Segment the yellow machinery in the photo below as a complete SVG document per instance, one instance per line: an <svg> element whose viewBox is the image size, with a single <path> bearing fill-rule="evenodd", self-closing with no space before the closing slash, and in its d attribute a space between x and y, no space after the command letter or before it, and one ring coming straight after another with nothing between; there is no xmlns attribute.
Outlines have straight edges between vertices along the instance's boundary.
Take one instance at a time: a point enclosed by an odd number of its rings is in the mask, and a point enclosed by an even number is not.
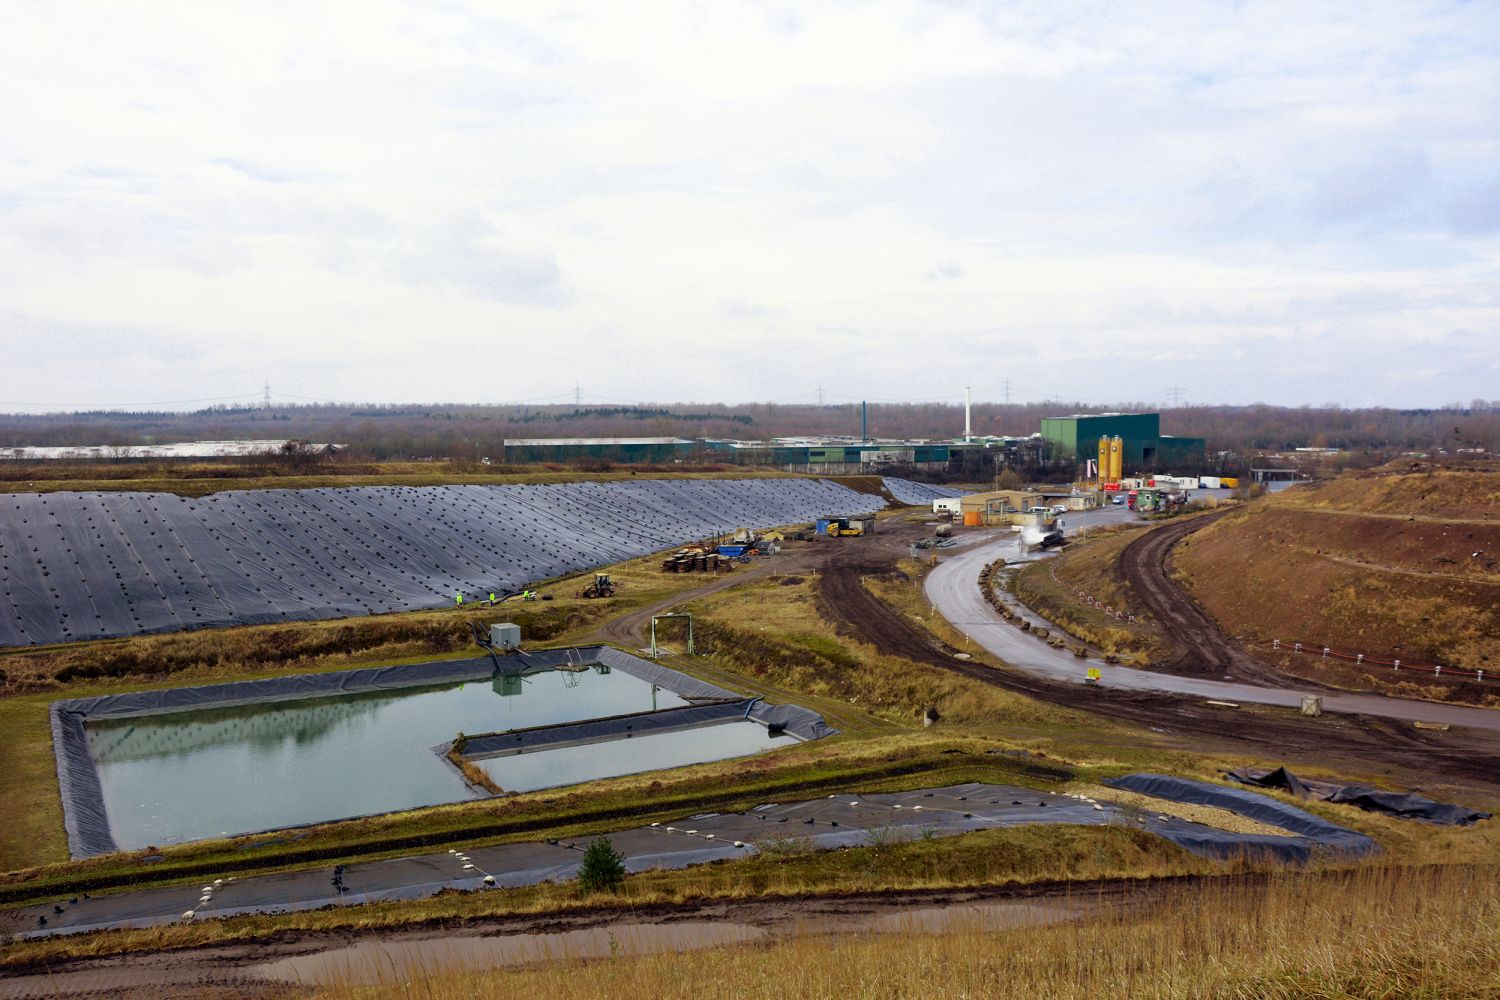
<svg viewBox="0 0 1500 1000"><path fill-rule="evenodd" d="M1123 476L1123 438L1117 434L1109 441L1109 463L1110 475L1107 481L1118 483Z"/></svg>
<svg viewBox="0 0 1500 1000"><path fill-rule="evenodd" d="M601 598L613 596L615 592L615 587L609 575L605 573L596 573L592 583L579 592L579 597L586 598Z"/></svg>
<svg viewBox="0 0 1500 1000"><path fill-rule="evenodd" d="M831 517L827 519L823 531L829 537L857 537L869 533L873 533L875 529L875 519L870 516L852 516L850 517ZM824 519L820 519L818 524L824 524Z"/></svg>
<svg viewBox="0 0 1500 1000"><path fill-rule="evenodd" d="M1097 461L1098 479L1101 485L1105 483L1118 481L1110 478L1111 463L1110 450L1110 443L1107 437L1101 436L1098 440L1098 456Z"/></svg>

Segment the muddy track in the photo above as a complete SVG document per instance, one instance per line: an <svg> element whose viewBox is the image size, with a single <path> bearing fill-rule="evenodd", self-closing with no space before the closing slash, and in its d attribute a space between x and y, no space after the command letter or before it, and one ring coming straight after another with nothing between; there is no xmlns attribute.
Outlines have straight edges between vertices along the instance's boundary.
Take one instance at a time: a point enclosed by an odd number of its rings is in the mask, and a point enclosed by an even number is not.
<svg viewBox="0 0 1500 1000"><path fill-rule="evenodd" d="M1462 783L1494 794L1500 790L1500 738L1480 733L1425 733L1388 719L1326 715L1320 719L1256 712L1228 712L1205 705L1202 700L1161 693L1060 683L1014 670L999 669L971 660L956 659L954 650L880 600L861 583L864 576L887 577L897 572L894 558L882 559L872 552L865 558L830 563L818 579L819 612L842 634L855 636L885 653L929 665L1038 700L1136 725L1166 736L1185 737L1193 750L1252 754L1266 760L1339 766L1349 770L1394 772L1396 782Z"/></svg>
<svg viewBox="0 0 1500 1000"><path fill-rule="evenodd" d="M350 931L288 932L254 944L211 945L145 954L63 960L35 967L10 969L0 976L0 997L76 998L150 995L157 1000L211 995L239 1000L284 998L304 993L286 982L265 978L258 966L284 958L313 955L372 940L390 944L495 936L563 934L587 929L708 922L758 928L774 939L795 935L869 932L873 920L916 910L962 909L987 904L1062 905L1081 909L1150 907L1171 892L1209 884L1261 885L1266 877L1252 874L1054 881L959 888L815 893L747 899L713 899L586 908L572 912L433 920L403 928Z"/></svg>
<svg viewBox="0 0 1500 1000"><path fill-rule="evenodd" d="M1123 549L1120 565L1128 584L1161 627L1175 650L1171 658L1151 664L1154 670L1188 676L1279 684L1283 679L1273 669L1261 663L1222 633L1217 623L1170 577L1170 554L1178 541L1224 516L1228 511L1191 518L1147 531Z"/></svg>

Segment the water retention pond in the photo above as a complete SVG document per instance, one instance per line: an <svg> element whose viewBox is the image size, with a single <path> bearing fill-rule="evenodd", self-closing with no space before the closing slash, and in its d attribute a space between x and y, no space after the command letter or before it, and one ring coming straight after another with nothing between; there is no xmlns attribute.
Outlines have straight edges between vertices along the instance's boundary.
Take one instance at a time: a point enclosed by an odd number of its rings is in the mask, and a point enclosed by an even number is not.
<svg viewBox="0 0 1500 1000"><path fill-rule="evenodd" d="M467 738L455 749L505 792L522 792L602 778L748 755L831 733L816 714L794 706L769 706L605 646L465 660L136 693L53 703L52 720L70 847L75 857L275 829L485 797L491 793L468 782L448 754L458 734Z"/></svg>

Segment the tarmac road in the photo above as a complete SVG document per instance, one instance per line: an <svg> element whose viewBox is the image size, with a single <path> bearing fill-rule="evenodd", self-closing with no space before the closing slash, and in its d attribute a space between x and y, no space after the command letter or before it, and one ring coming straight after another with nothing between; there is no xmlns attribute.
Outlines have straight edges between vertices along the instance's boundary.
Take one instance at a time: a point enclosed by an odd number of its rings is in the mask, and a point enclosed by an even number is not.
<svg viewBox="0 0 1500 1000"><path fill-rule="evenodd" d="M1101 687L1142 691L1166 692L1209 699L1299 708L1303 694L1321 694L1325 712L1447 724L1500 732L1500 711L1364 694L1332 693L1310 686L1301 689L1153 672L1077 657L1068 649L1056 649L1004 621L984 599L977 580L984 566L1002 557L1013 563L1038 558L1023 551L1018 535L1007 531L998 533L995 541L966 546L946 556L927 578L924 589L928 600L949 622L981 646L1016 669L1054 680L1083 683L1088 667L1102 670ZM1116 523L1127 519L1118 508L1089 514L1064 516L1069 533L1089 524Z"/></svg>

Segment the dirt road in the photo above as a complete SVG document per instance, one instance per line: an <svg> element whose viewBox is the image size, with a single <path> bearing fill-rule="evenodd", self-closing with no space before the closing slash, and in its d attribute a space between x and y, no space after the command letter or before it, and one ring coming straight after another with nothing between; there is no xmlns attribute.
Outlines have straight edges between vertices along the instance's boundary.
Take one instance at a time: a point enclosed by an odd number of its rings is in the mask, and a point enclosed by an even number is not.
<svg viewBox="0 0 1500 1000"><path fill-rule="evenodd" d="M1165 661L1153 663L1153 669L1184 676L1217 678L1272 684L1283 683L1285 679L1230 640L1211 617L1170 577L1168 561L1173 547L1183 538L1222 517L1228 511L1174 521L1146 532L1123 549L1121 567L1126 579L1171 641L1176 653Z"/></svg>
<svg viewBox="0 0 1500 1000"><path fill-rule="evenodd" d="M837 599L826 602L846 626L892 652L1043 700L1142 725L1159 733L1191 737L1185 745L1199 750L1250 753L1280 761L1338 767L1361 774L1384 774L1401 783L1427 782L1457 789L1476 788L1492 798L1500 786L1500 712L1363 695L1327 695L1324 704L1333 713L1314 720L1291 714L1227 711L1205 704L1210 699L1297 708L1303 691L1142 671L1074 657L1070 652L1053 648L1002 620L981 596L976 578L984 565L1000 556L1017 557L1015 539L1002 534L993 542L957 550L927 577L928 600L960 631L1016 669L1002 671L959 659L880 603L862 587L839 581L841 571L831 566L822 579ZM1470 729L1436 732L1412 729L1411 719L1441 720ZM1082 684L1084 672L1090 666L1101 669L1104 681L1099 687Z"/></svg>
<svg viewBox="0 0 1500 1000"><path fill-rule="evenodd" d="M1002 622L981 599L976 582L978 569L996 555L974 556L974 549L1014 546L1014 536L997 535L998 542L944 551L938 573L950 572L949 563L964 562L972 576L957 578L972 602L965 611L945 615L964 632L981 619L1009 633L1013 643L1001 657L1024 670L1000 670L958 658L929 633L875 597L861 582L866 576L887 577L897 572L897 561L908 554L910 542L931 529L892 518L874 537L790 544L785 552L601 625L594 638L639 648L650 617L707 594L776 573L818 571L819 612L845 633L857 636L884 651L1054 704L1081 709L1146 728L1161 736L1184 738L1184 747L1252 755L1292 763L1344 766L1349 771L1385 773L1401 783L1424 782L1500 791L1500 735L1416 730L1403 720L1360 715L1358 711L1314 720L1292 715L1232 714L1203 704L1217 693L1188 691L1188 697L1155 687L1146 672L1108 666L1109 686L1093 687L1079 683L1087 662L1052 648ZM1196 522L1184 522L1162 547L1146 549L1142 562L1166 574L1160 553ZM1025 664L1052 653L1066 673L1025 672ZM1301 691L1283 690L1275 704L1296 707ZM1480 719L1500 728L1500 713L1469 708ZM1445 706L1409 702L1420 719ZM1118 679L1136 680L1142 674L1148 683L1122 686ZM1371 696L1377 710L1393 700ZM1199 672L1199 683L1210 682L1211 673ZM1099 519L1119 514L1105 511Z"/></svg>
<svg viewBox="0 0 1500 1000"><path fill-rule="evenodd" d="M800 574L839 564L846 560L858 561L875 552L883 564L893 564L897 555L905 553L913 540L930 532L930 528L893 518L883 522L875 535L848 539L822 539L806 542L786 541L777 555L756 557L753 562L717 576L706 577L702 586L681 592L647 606L601 623L595 630L578 640L580 644L604 642L630 648L643 648L648 641L651 618L723 590L774 575Z"/></svg>

